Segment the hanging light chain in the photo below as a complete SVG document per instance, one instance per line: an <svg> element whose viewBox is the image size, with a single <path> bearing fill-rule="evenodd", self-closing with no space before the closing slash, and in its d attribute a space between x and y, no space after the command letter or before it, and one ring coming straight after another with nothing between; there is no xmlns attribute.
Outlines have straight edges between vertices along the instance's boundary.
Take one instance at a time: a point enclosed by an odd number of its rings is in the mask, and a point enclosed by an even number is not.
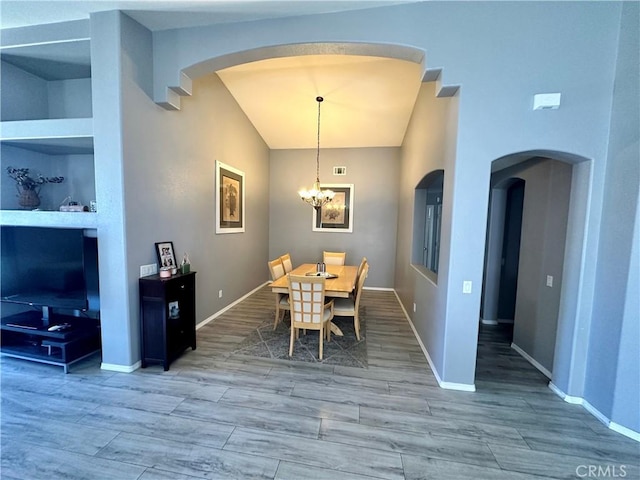
<svg viewBox="0 0 640 480"><path fill-rule="evenodd" d="M315 98L318 103L318 109L317 132L317 145L316 168L317 172L316 179L319 184L319 172L320 168L319 167L320 145L320 126L321 124L320 119L321 111L320 113L321 108L321 104L323 100L323 97L319 96Z"/></svg>
<svg viewBox="0 0 640 480"><path fill-rule="evenodd" d="M319 96L315 98L318 103L317 140L316 165L316 181L311 190L302 189L298 192L302 200L312 206L318 212L322 206L332 201L335 194L332 190L322 190L320 186L320 180L319 176L320 168L319 164L320 148L320 137L321 107L320 105L323 100L323 97Z"/></svg>

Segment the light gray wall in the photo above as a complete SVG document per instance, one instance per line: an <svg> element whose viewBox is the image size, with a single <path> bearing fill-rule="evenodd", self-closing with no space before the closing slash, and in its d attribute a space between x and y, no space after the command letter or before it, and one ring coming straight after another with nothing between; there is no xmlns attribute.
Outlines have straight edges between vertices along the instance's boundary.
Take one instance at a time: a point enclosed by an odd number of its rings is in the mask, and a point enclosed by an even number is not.
<svg viewBox="0 0 640 480"><path fill-rule="evenodd" d="M48 99L47 82L39 77L28 73L23 70L3 61L1 65L0 86L3 92L0 108L0 112L3 121L12 121L34 119L48 118Z"/></svg>
<svg viewBox="0 0 640 480"><path fill-rule="evenodd" d="M564 261L564 254L571 182L572 165L552 160L544 160L525 167L513 175L525 181L519 264L513 342L550 372L553 370L553 363ZM553 276L553 287L546 286L547 275Z"/></svg>
<svg viewBox="0 0 640 480"><path fill-rule="evenodd" d="M88 118L92 116L92 103L91 78L82 79L75 79L55 81L48 81L47 88L49 118Z"/></svg>
<svg viewBox="0 0 640 480"><path fill-rule="evenodd" d="M196 276L197 322L202 321L265 281L268 238L268 149L226 89L215 75L195 83L196 96L184 102L182 112L167 112L151 101L151 33L125 15L108 13L93 16L97 40L112 44L108 52L98 51L95 56L116 73L119 79L105 79L109 86L94 79L94 123L107 130L106 119L118 116L121 136L112 137L108 145L96 140L96 168L105 178L98 175L99 207L100 274L103 332L103 362L112 365L131 366L140 359L139 342L138 284L139 265L156 262L154 242L173 241L177 256L188 251ZM245 172L246 200L246 233L215 236L215 207L214 182L215 160L220 160ZM125 260L125 269L111 268L115 258ZM128 332L127 342L122 341L122 331ZM119 101L114 105L108 105L115 96ZM223 297L219 300L217 290L223 290ZM119 92L112 90L120 84Z"/></svg>
<svg viewBox="0 0 640 480"><path fill-rule="evenodd" d="M127 182L132 201L127 201L128 235L133 266L156 262L154 242L169 240L173 241L177 257L188 252L193 270L197 271L197 321L201 322L267 280L266 266L267 262L269 218L269 150L217 76L211 75L194 82L194 97L185 99L180 112L163 112L145 96L138 99L144 106L145 114L139 106L130 118L128 146L130 158L141 159L132 166ZM216 159L245 172L246 204L245 233L215 235L215 163ZM150 183L154 186L140 199L140 186ZM148 216L150 211L159 211L160 215ZM223 290L223 298L218 298L218 290ZM131 273L137 280L138 270Z"/></svg>
<svg viewBox="0 0 640 480"><path fill-rule="evenodd" d="M300 200L297 191L304 187L309 188L315 180L316 150L271 150L270 173L269 246L269 258L273 259L287 252L291 254L294 264L322 262L322 251L346 251L348 264L357 265L364 255L371 265L366 286L392 288L394 279L399 182L399 148L361 148L357 149L320 149L320 179L323 184L354 184L353 233L312 232L312 208ZM333 166L347 166L346 176L333 176ZM266 261L264 267L266 273L264 278L268 278Z"/></svg>
<svg viewBox="0 0 640 480"><path fill-rule="evenodd" d="M640 409L637 408L640 403L640 388L638 379L640 378L640 366L638 360L640 356L640 322L638 318L640 309L640 197L636 204L636 212L634 232L631 244L630 268L628 274L625 307L620 334L620 341L615 388L613 392L613 403L610 417L612 421L636 432L640 432Z"/></svg>
<svg viewBox="0 0 640 480"><path fill-rule="evenodd" d="M612 105L611 132L606 173L607 178L597 264L596 294L589 350L585 396L593 406L614 421L640 432L640 348L638 299L640 290L638 282L638 242L638 206L640 173L640 74L639 70L640 36L638 32L640 3L628 1L623 7L615 83L615 92Z"/></svg>
<svg viewBox="0 0 640 480"><path fill-rule="evenodd" d="M124 179L125 169L122 132L124 116L121 94L123 70L122 62L121 23L124 16L118 12L107 12L91 15L92 101L94 136L94 159L96 180L99 268L102 351L102 363L110 368L119 367L125 369L139 361L139 329L134 317L136 297L131 296L126 230Z"/></svg>
<svg viewBox="0 0 640 480"><path fill-rule="evenodd" d="M429 355L439 377L443 379L445 367L446 305L448 266L450 257L448 244L451 236L451 221L453 169L455 150L458 98L436 98L436 82L422 83L402 147L399 214L397 236L395 287ZM444 170L443 212L439 269L436 283L428 278L424 269L417 269L411 266L415 188L425 175L436 170ZM417 311L412 311L415 302Z"/></svg>

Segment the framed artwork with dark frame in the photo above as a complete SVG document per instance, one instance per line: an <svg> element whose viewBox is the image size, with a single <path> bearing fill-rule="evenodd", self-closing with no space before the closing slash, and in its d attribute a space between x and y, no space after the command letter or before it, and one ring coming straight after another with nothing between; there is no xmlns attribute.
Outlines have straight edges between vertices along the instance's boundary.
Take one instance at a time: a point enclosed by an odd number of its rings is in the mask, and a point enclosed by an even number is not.
<svg viewBox="0 0 640 480"><path fill-rule="evenodd" d="M215 186L216 192L216 234L237 233L241 233L245 232L245 189L244 172L216 160Z"/></svg>
<svg viewBox="0 0 640 480"><path fill-rule="evenodd" d="M155 242L157 256L158 260L159 268L166 267L177 267L173 244L170 240L165 242Z"/></svg>
<svg viewBox="0 0 640 480"><path fill-rule="evenodd" d="M320 188L332 190L335 194L333 200L321 208L319 213L313 208L313 231L323 232L346 233L352 233L353 229L353 216L354 184L322 184Z"/></svg>

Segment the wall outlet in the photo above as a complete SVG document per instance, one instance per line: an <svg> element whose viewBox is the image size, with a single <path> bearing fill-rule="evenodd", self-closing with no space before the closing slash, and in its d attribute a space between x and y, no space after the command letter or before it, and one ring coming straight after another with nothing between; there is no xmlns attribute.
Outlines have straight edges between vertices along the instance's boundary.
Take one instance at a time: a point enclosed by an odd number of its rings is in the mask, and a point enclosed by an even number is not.
<svg viewBox="0 0 640 480"><path fill-rule="evenodd" d="M218 294L218 298L222 298L223 294L223 290L219 290Z"/></svg>
<svg viewBox="0 0 640 480"><path fill-rule="evenodd" d="M157 264L153 263L155 264L151 264L145 265L140 266L140 277L144 277L152 275L157 273Z"/></svg>
<svg viewBox="0 0 640 480"><path fill-rule="evenodd" d="M468 294L472 293L472 281L463 281L463 292L464 294Z"/></svg>
<svg viewBox="0 0 640 480"><path fill-rule="evenodd" d="M546 286L549 287L553 287L553 276L549 275L547 275L546 278Z"/></svg>

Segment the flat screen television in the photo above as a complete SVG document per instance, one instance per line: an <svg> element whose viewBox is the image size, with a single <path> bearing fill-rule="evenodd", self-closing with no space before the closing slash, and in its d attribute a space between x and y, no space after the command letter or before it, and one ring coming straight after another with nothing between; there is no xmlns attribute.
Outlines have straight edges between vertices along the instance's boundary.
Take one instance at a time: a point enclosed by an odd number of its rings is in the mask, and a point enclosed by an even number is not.
<svg viewBox="0 0 640 480"><path fill-rule="evenodd" d="M56 309L66 313L70 312L80 312L93 318L99 318L99 297L97 239L94 230L58 228L1 226L1 253L0 298L3 302L9 302L30 306Z"/></svg>

